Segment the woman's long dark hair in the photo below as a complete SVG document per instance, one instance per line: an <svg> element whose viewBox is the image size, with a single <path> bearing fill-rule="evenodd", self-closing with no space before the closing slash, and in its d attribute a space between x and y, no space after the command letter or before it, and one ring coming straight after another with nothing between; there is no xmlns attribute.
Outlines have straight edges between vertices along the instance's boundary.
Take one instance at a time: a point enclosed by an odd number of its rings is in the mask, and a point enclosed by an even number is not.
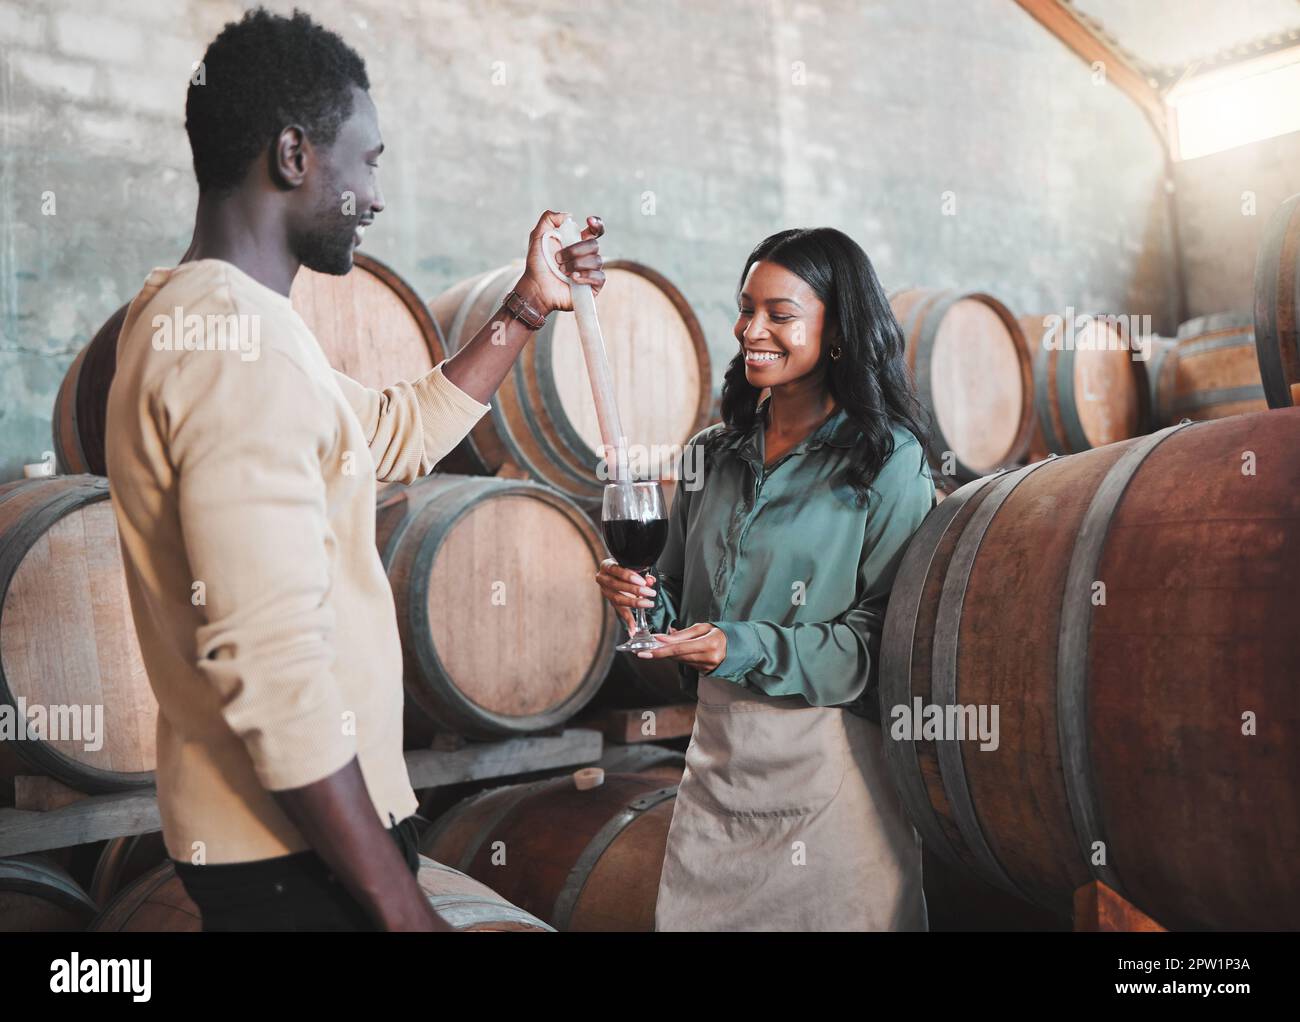
<svg viewBox="0 0 1300 1022"><path fill-rule="evenodd" d="M865 504L872 482L894 450L892 424L903 425L927 450L929 445L928 416L917 399L904 355L905 338L867 254L855 241L834 228L784 230L763 240L748 256L737 290L737 301L752 265L760 260L778 264L808 283L826 309L822 338L822 364L826 365L828 389L848 417L864 431L848 468L849 480L860 502ZM726 371L721 394L721 416L725 426L705 441L706 452L747 432L754 426L760 389L747 382L743 349L732 359ZM842 346L841 358L830 362L829 349L835 344Z"/></svg>

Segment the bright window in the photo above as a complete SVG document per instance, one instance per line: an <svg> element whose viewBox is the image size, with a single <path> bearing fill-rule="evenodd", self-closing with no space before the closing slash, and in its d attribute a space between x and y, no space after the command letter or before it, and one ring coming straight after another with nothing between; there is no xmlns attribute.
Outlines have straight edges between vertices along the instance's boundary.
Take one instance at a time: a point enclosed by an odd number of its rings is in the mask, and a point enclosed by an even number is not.
<svg viewBox="0 0 1300 1022"><path fill-rule="evenodd" d="M1300 129L1300 50L1294 49L1271 55L1264 60L1250 62L1192 78L1174 87L1167 96L1175 139L1175 157L1181 160L1194 158Z"/></svg>

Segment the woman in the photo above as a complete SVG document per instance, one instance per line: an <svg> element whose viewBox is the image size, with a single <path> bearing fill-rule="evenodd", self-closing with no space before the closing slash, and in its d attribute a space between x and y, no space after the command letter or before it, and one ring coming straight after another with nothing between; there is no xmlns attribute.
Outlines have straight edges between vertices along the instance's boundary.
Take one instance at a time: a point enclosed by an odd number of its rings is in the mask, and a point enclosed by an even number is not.
<svg viewBox="0 0 1300 1022"><path fill-rule="evenodd" d="M678 486L664 554L645 578L606 559L597 577L603 594L631 626L631 608L642 605L663 647L638 655L676 660L699 705L669 835L656 912L656 930L926 930L920 844L888 779L882 746L876 677L884 612L891 584L909 539L934 504L934 486L923 454L924 427L903 358L904 338L869 260L858 244L837 230L824 228L778 232L752 251L742 274L734 333L741 347L724 374L722 421L690 440L704 449L703 484Z"/></svg>

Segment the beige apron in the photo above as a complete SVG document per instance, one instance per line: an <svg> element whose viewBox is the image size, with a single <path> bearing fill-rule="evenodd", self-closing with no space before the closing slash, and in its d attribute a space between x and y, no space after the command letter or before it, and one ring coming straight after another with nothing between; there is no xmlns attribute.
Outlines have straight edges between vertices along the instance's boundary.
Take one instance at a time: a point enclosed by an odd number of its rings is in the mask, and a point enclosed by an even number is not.
<svg viewBox="0 0 1300 1022"><path fill-rule="evenodd" d="M798 696L771 697L722 680L700 675L696 719L668 837L656 911L656 931L803 931L928 930L928 922L922 887L920 840L907 818L888 777L879 725L841 709L811 707Z"/></svg>

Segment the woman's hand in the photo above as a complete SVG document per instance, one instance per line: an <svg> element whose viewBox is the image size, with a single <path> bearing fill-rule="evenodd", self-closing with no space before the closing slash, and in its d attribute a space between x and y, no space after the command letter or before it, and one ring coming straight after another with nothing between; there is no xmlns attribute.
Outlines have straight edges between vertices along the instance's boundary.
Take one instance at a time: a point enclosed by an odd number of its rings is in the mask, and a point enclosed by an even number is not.
<svg viewBox="0 0 1300 1022"><path fill-rule="evenodd" d="M557 310L572 310L570 287L552 273L543 254L543 236L548 231L559 226L569 214L547 210L541 217L530 235L525 270L514 289L544 314ZM594 293L598 293L606 280L597 239L604 234L604 225L598 216L587 217L588 227L580 234L583 240L556 252L556 261L560 269L578 283L590 284Z"/></svg>
<svg viewBox="0 0 1300 1022"><path fill-rule="evenodd" d="M727 644L725 632L708 622L700 622L681 630L675 630L670 626L668 635L656 633L654 637L665 645L656 649L641 651L635 655L644 658L660 658L671 657L694 668L700 674L712 673L725 659Z"/></svg>
<svg viewBox="0 0 1300 1022"><path fill-rule="evenodd" d="M618 615L628 628L629 634L635 630L632 607L639 607L647 609L654 607L654 576L647 573L644 577L630 569L619 566L615 558L607 558L601 562L595 578L605 599L613 605Z"/></svg>

